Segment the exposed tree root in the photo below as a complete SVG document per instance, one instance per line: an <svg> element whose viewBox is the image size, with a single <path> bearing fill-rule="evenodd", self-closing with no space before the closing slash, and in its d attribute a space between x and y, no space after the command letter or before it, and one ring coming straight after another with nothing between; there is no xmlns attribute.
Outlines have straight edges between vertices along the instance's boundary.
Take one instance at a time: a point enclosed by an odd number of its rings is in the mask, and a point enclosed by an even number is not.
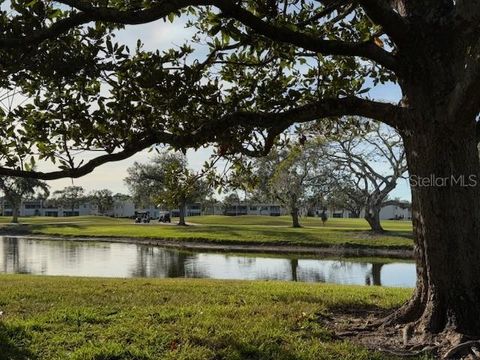
<svg viewBox="0 0 480 360"><path fill-rule="evenodd" d="M436 359L469 360L480 359L480 339L471 339L450 329L438 334L432 334L422 331L421 321L404 324L400 322L395 325L391 315L385 318L385 314L382 310L345 311L339 310L328 316L323 315L318 318L325 326L331 330L337 340L348 340L359 344L373 350L383 352L392 356L407 357L417 357L423 355L431 356Z"/></svg>
<svg viewBox="0 0 480 360"><path fill-rule="evenodd" d="M468 355L473 356L480 359L480 340L473 340L471 341L467 341L459 344L453 347L444 354L444 359L457 359Z"/></svg>

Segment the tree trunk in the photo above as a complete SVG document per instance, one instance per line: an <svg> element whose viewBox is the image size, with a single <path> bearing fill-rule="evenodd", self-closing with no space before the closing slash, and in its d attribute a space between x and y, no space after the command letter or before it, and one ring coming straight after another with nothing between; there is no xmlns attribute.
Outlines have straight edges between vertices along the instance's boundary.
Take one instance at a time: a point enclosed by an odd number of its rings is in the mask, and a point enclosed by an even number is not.
<svg viewBox="0 0 480 360"><path fill-rule="evenodd" d="M12 204L12 223L18 223L19 213L19 205L16 205Z"/></svg>
<svg viewBox="0 0 480 360"><path fill-rule="evenodd" d="M182 226L186 226L185 216L186 212L186 204L185 202L181 202L179 206L179 220L178 225Z"/></svg>
<svg viewBox="0 0 480 360"><path fill-rule="evenodd" d="M383 233L384 231L383 227L381 226L380 219L380 214L381 208L379 207L371 207L366 210L365 215L365 219L368 223L370 226L372 231L376 233Z"/></svg>
<svg viewBox="0 0 480 360"><path fill-rule="evenodd" d="M417 264L417 287L411 300L391 316L389 320L398 323L414 322L418 332L437 333L447 330L473 336L480 336L480 206L479 159L475 135L475 121L464 123L457 121L431 122L427 124L419 119L418 126L422 128L404 135L411 179L414 233L415 241L415 256Z"/></svg>
<svg viewBox="0 0 480 360"><path fill-rule="evenodd" d="M292 220L292 227L295 228L301 228L301 226L299 220L299 210L297 207L293 207L291 212Z"/></svg>

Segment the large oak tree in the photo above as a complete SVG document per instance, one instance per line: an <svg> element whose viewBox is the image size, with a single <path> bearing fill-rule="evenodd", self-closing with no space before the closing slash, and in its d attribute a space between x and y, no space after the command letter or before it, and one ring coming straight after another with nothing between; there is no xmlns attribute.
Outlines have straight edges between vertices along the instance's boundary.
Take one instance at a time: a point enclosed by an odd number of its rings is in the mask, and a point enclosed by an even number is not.
<svg viewBox="0 0 480 360"><path fill-rule="evenodd" d="M12 0L15 12L4 11L0 16L1 80L4 87L18 86L35 101L15 111L2 114L0 174L30 176L45 179L84 175L100 164L125 158L155 143L169 143L178 147L193 147L216 142L222 152L267 153L278 135L295 123L314 121L328 129L343 124L340 116L355 115L379 120L397 129L404 141L410 173L418 184L428 185L423 179L445 179L436 186L413 186L412 194L418 282L413 298L390 318L395 323L413 323L419 333L438 333L444 330L480 337L480 189L476 181L479 174L476 128L476 119L479 112L480 54L479 32L480 4L472 0L361 0L357 1L269 0L256 1L210 0L106 1L60 0L53 2ZM210 55L203 61L187 61L193 49L186 47L162 53L147 53L138 48L133 54L107 37L115 26L145 23L187 12L200 35L193 39L210 43ZM20 156L33 150L45 159L59 158L62 168L52 173L24 173L17 165ZM387 81L395 82L401 87L402 99L397 105L370 99L365 95L368 85ZM85 163L75 163L70 149L103 149L107 152ZM111 94L106 96L99 89L107 83Z"/></svg>

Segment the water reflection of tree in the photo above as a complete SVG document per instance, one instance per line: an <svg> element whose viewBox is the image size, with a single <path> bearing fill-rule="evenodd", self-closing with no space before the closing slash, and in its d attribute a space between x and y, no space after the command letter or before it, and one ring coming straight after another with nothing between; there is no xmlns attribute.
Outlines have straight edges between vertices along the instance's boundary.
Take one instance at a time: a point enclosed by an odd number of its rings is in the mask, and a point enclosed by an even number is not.
<svg viewBox="0 0 480 360"><path fill-rule="evenodd" d="M242 257L235 256L236 258L237 263L239 266L249 268L255 265L256 263L256 258L250 256L246 256ZM227 254L226 259L230 258L229 257Z"/></svg>
<svg viewBox="0 0 480 360"><path fill-rule="evenodd" d="M149 246L137 246L137 255L135 267L130 272L132 277L152 277L165 278L188 277L206 277L204 270L192 265L187 271L187 264L194 264L194 255L187 252L180 251Z"/></svg>
<svg viewBox="0 0 480 360"><path fill-rule="evenodd" d="M325 283L326 279L325 274L323 270L319 268L315 269L309 268L304 268L300 267L299 263L299 259L291 259L290 262L291 273L291 277L292 281L309 282L318 282Z"/></svg>
<svg viewBox="0 0 480 360"><path fill-rule="evenodd" d="M296 270L297 274L297 281L319 282L344 283L346 282L350 283L356 277L353 275L360 275L360 282L363 276L365 276L365 283L368 285L372 284L377 285L381 285L381 271L383 264L371 264L360 262L355 262L344 260L331 261L325 260L321 260L318 270L310 268L302 269L301 267Z"/></svg>
<svg viewBox="0 0 480 360"><path fill-rule="evenodd" d="M365 284L368 285L382 286L381 277L381 271L384 264L380 263L372 263L371 266L371 271L366 275Z"/></svg>
<svg viewBox="0 0 480 360"><path fill-rule="evenodd" d="M19 241L23 241L16 238L2 237L2 271L6 273L22 273L26 274L32 272L21 261L21 254L19 245Z"/></svg>
<svg viewBox="0 0 480 360"><path fill-rule="evenodd" d="M329 269L327 278L329 283L339 283L337 284L346 283L353 283L352 281L354 276L353 275L359 272L365 273L369 265L362 263L353 262L350 260L338 260L332 262Z"/></svg>
<svg viewBox="0 0 480 360"><path fill-rule="evenodd" d="M297 275L298 267L298 259L292 259L290 260L291 270L291 277L292 281L297 282L298 280L298 273Z"/></svg>

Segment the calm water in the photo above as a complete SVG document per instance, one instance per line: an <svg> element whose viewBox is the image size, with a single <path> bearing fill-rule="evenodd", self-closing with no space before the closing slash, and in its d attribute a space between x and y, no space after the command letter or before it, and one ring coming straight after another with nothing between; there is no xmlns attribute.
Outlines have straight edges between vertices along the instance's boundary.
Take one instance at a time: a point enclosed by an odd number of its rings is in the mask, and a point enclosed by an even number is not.
<svg viewBox="0 0 480 360"><path fill-rule="evenodd" d="M354 259L333 260L317 258L309 258L269 257L265 255L235 255L220 253L187 252L150 246L129 244L61 241L51 241L2 237L0 241L0 273L22 273L42 275L93 276L104 277L146 277L169 278L183 277L188 278L239 279L252 280L256 279L313 282L411 287L415 286L415 267L413 263L405 263L399 262L386 264L361 262Z"/></svg>

